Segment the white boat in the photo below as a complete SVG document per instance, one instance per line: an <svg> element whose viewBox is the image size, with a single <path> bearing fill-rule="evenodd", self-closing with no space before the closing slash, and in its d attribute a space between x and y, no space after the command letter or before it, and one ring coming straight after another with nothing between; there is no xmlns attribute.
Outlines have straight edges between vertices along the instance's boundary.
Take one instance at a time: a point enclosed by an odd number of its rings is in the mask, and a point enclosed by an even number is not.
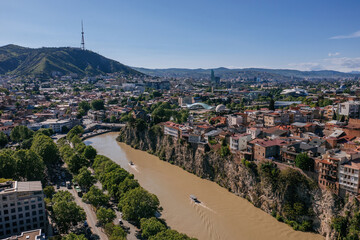
<svg viewBox="0 0 360 240"><path fill-rule="evenodd" d="M129 163L130 166L133 166L134 164L131 160Z"/></svg>

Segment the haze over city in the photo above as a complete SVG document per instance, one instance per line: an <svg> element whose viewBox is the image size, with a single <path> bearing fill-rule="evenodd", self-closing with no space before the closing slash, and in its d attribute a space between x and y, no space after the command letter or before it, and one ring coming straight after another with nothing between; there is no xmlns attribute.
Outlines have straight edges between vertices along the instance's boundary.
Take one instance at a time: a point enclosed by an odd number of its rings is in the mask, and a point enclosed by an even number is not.
<svg viewBox="0 0 360 240"><path fill-rule="evenodd" d="M347 1L324 0L316 1L269 1L265 0L259 1L188 1L148 1L144 0L136 1L45 1L12 1L2 0L0 4L0 29L1 33L0 46L11 43L27 47L58 47L63 46L80 47L81 19L84 23L86 48L130 66L153 68L213 68L218 67L239 68L252 67L281 68L305 70L319 70L326 69L348 72L360 70L360 16L358 12L360 8L360 2L355 0Z"/></svg>

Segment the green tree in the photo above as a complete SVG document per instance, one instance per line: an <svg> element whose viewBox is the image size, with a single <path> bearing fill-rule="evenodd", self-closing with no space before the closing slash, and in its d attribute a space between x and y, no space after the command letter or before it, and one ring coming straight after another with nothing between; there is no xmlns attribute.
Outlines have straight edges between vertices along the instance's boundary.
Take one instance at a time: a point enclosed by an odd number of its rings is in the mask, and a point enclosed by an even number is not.
<svg viewBox="0 0 360 240"><path fill-rule="evenodd" d="M13 155L16 161L17 174L16 174L19 179L22 179L27 181L42 180L44 176L44 172L45 166L43 162L43 160L38 154L31 150L18 150Z"/></svg>
<svg viewBox="0 0 360 240"><path fill-rule="evenodd" d="M73 234L75 233L71 233L67 235L63 237L62 236L62 240L87 240L87 239L83 234L79 235Z"/></svg>
<svg viewBox="0 0 360 240"><path fill-rule="evenodd" d="M128 176L118 185L118 188L117 195L116 195L118 199L122 198L123 195L127 192L132 189L134 189L140 186L137 180L133 179L132 177Z"/></svg>
<svg viewBox="0 0 360 240"><path fill-rule="evenodd" d="M343 239L347 234L347 230L348 222L347 218L342 216L339 216L332 219L331 227L335 230L338 235L338 239Z"/></svg>
<svg viewBox="0 0 360 240"><path fill-rule="evenodd" d="M85 114L86 113L88 112L88 109L89 111L91 107L90 104L86 101L81 101L79 104L78 108L80 109L78 110L83 110Z"/></svg>
<svg viewBox="0 0 360 240"><path fill-rule="evenodd" d="M87 146L86 146L83 152L84 157L91 161L93 161L95 158L97 154L97 152L95 148L89 145Z"/></svg>
<svg viewBox="0 0 360 240"><path fill-rule="evenodd" d="M165 225L156 218L154 217L148 218L150 219L142 218L140 221L140 226L143 238L147 239L151 236L153 236L160 232L164 231L167 229Z"/></svg>
<svg viewBox="0 0 360 240"><path fill-rule="evenodd" d="M37 130L35 134L39 134L40 133L50 137L50 136L54 134L54 131L50 128L42 128L38 130L38 132Z"/></svg>
<svg viewBox="0 0 360 240"><path fill-rule="evenodd" d="M35 136L30 149L36 153L42 158L44 163L47 164L51 164L55 163L59 161L59 151L57 147L53 141L50 137L42 134L39 134Z"/></svg>
<svg viewBox="0 0 360 240"><path fill-rule="evenodd" d="M103 193L104 192L95 186L92 186L88 192L83 196L83 201L87 202L94 206L95 208L99 208L101 206L105 206L108 204L109 200L109 196Z"/></svg>
<svg viewBox="0 0 360 240"><path fill-rule="evenodd" d="M273 98L271 98L269 105L269 110L273 110L274 112L275 108L275 102Z"/></svg>
<svg viewBox="0 0 360 240"><path fill-rule="evenodd" d="M154 236L152 236L148 239L151 240L187 240L196 240L195 238L191 238L174 230L167 229L167 230L158 233Z"/></svg>
<svg viewBox="0 0 360 240"><path fill-rule="evenodd" d="M68 201L66 202L74 201L74 197L73 196L70 192L66 191L61 191L63 190L59 191L55 194L53 196L52 201L54 204L61 201Z"/></svg>
<svg viewBox="0 0 360 240"><path fill-rule="evenodd" d="M96 212L96 216L99 223L103 226L107 223L111 222L115 219L116 215L115 213L112 209L108 209L103 207L100 207Z"/></svg>
<svg viewBox="0 0 360 240"><path fill-rule="evenodd" d="M91 172L86 168L88 167L83 167L79 170L79 174L75 176L74 180L79 184L82 189L88 190L96 181L95 177L91 175Z"/></svg>
<svg viewBox="0 0 360 240"><path fill-rule="evenodd" d="M46 196L46 197L51 199L55 193L55 190L53 186L46 186L43 190L43 191Z"/></svg>
<svg viewBox="0 0 360 240"><path fill-rule="evenodd" d="M10 137L12 141L18 142L23 141L32 137L34 132L26 127L26 126L21 125L13 128L10 134Z"/></svg>
<svg viewBox="0 0 360 240"><path fill-rule="evenodd" d="M112 222L111 222L104 224L104 229L106 234L109 238L109 240L126 240L126 233L122 228L122 227L114 225Z"/></svg>
<svg viewBox="0 0 360 240"><path fill-rule="evenodd" d="M17 168L16 167L16 162L15 158L11 155L11 152L7 151L0 151L0 177L3 178L12 178L15 176Z"/></svg>
<svg viewBox="0 0 360 240"><path fill-rule="evenodd" d="M139 187L129 191L125 193L122 199L120 199L118 207L123 213L123 215L126 220L130 220L139 223L141 218L148 218L154 216L159 206L159 201L156 195L152 194L148 192L144 189Z"/></svg>
<svg viewBox="0 0 360 240"><path fill-rule="evenodd" d="M54 216L56 222L59 228L62 233L67 233L71 227L76 226L80 222L86 220L86 215L83 209L76 204L73 200L73 196L69 192L61 191L54 195L52 199Z"/></svg>
<svg viewBox="0 0 360 240"><path fill-rule="evenodd" d="M74 174L78 174L80 169L85 166L85 167L88 166L88 162L82 155L75 153L68 159L67 163L70 171Z"/></svg>
<svg viewBox="0 0 360 240"><path fill-rule="evenodd" d="M67 138L69 140L71 140L75 135L80 136L84 133L84 129L79 125L78 125L74 127L67 133L66 139Z"/></svg>
<svg viewBox="0 0 360 240"><path fill-rule="evenodd" d="M309 171L313 170L314 166L314 160L309 157L306 153L301 153L296 156L295 163L296 167L297 167L303 170L307 170Z"/></svg>
<svg viewBox="0 0 360 240"><path fill-rule="evenodd" d="M98 100L93 100L91 103L91 108L94 110L103 110L105 109L104 105L104 101L100 99Z"/></svg>
<svg viewBox="0 0 360 240"><path fill-rule="evenodd" d="M3 132L0 132L0 147L5 147L8 143L8 139L7 135Z"/></svg>

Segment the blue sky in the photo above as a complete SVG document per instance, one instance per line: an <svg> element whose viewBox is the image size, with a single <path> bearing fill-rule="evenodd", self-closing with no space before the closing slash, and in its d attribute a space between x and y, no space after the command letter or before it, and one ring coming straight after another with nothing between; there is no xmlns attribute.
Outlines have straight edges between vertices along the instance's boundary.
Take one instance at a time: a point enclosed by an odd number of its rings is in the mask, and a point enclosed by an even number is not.
<svg viewBox="0 0 360 240"><path fill-rule="evenodd" d="M313 70L328 69L344 71L360 71L360 0L218 0L130 0L126 1L118 0L97 1L93 0L63 0L59 1L39 0L0 0L0 46L12 43L28 47L68 46L79 47L81 37L80 33L81 19L84 21L86 48L131 66L155 68L183 67L190 68L205 68L224 67L239 68L250 67L287 68L305 70Z"/></svg>

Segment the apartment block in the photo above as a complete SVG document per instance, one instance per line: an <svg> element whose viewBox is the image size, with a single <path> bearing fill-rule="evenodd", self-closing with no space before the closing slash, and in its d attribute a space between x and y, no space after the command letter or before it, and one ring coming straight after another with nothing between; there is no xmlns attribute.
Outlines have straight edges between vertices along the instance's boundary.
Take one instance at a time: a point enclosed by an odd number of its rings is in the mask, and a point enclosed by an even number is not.
<svg viewBox="0 0 360 240"><path fill-rule="evenodd" d="M32 181L26 182L10 181L0 184L0 238L4 238L21 234L22 232L37 229L45 229L46 215L45 210L44 195L42 189L41 181Z"/></svg>

